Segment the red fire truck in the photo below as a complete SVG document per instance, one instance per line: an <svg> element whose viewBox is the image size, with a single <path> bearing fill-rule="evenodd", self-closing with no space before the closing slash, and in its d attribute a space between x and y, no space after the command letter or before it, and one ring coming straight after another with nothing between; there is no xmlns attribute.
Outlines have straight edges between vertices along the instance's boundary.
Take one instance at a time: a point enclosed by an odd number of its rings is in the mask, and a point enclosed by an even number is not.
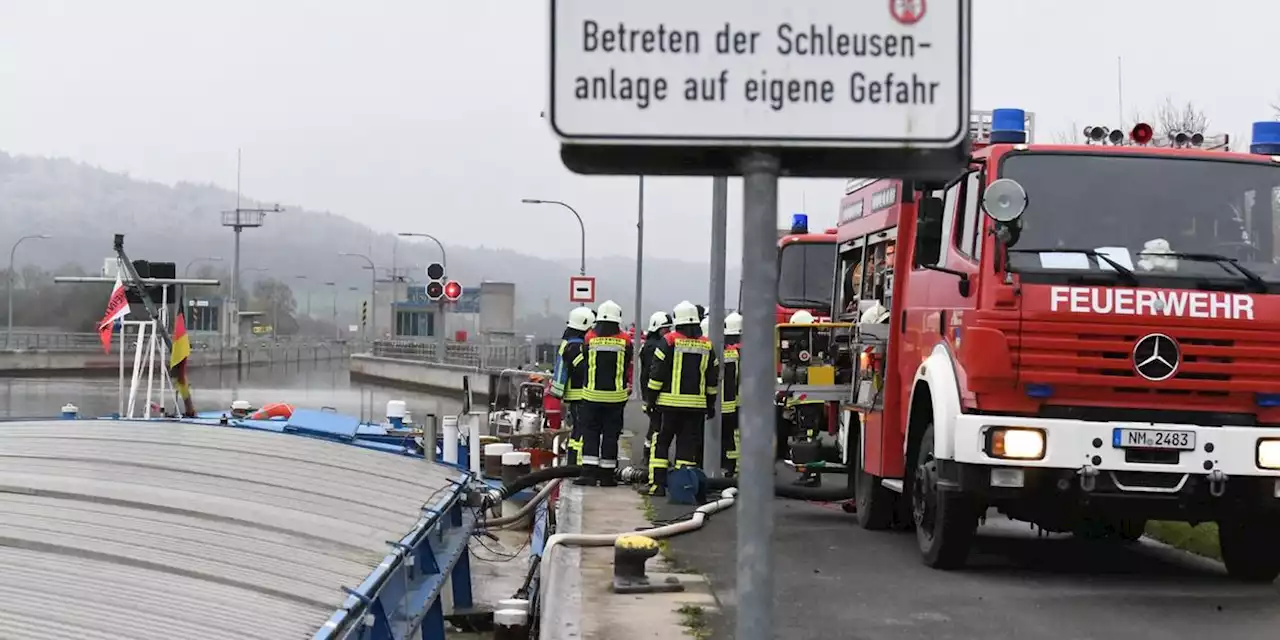
<svg viewBox="0 0 1280 640"><path fill-rule="evenodd" d="M1127 131L1090 127L1083 145L1031 144L1032 117L1019 109L973 113L974 149L969 167L945 185L885 179L852 182L842 205L832 320L858 323L860 309L880 303L889 309L885 325L857 324L851 332L853 399L840 403L841 435L856 475L856 515L864 528L914 527L924 563L937 568L960 568L965 562L978 523L990 508L1048 530L1124 540L1139 537L1149 519L1218 523L1222 556L1231 576L1270 583L1280 572L1280 267L1280 122L1256 123L1250 153L1229 152L1226 138L1206 139L1201 132L1177 132L1156 139L1146 123Z"/></svg>
<svg viewBox="0 0 1280 640"><path fill-rule="evenodd" d="M809 233L807 214L793 214L790 229L779 230L778 251L778 278L777 323L786 323L795 312L805 309L817 317L825 317L832 306L832 296L831 279L836 260L836 229L829 229L822 233Z"/></svg>

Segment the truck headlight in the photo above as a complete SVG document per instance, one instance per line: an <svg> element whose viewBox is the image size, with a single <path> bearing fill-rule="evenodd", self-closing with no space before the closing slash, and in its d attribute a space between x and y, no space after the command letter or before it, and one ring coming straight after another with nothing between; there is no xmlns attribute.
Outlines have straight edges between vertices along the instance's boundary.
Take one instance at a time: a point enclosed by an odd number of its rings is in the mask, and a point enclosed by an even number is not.
<svg viewBox="0 0 1280 640"><path fill-rule="evenodd" d="M1280 470L1280 439L1259 439L1257 444L1256 457L1256 463L1259 468Z"/></svg>
<svg viewBox="0 0 1280 640"><path fill-rule="evenodd" d="M1046 435L1044 430L1019 427L993 427L987 430L985 448L988 455L995 458L1027 460L1037 460L1045 458ZM1277 454L1280 454L1280 448L1276 448Z"/></svg>

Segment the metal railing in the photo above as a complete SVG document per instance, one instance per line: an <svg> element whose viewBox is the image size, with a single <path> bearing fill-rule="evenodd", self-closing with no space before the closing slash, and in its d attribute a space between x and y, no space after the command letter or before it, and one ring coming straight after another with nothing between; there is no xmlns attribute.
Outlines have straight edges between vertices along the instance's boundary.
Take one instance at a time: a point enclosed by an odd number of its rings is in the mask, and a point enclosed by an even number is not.
<svg viewBox="0 0 1280 640"><path fill-rule="evenodd" d="M496 369L519 368L532 362L533 353L530 345L487 345L447 341L443 361L439 356L436 343L407 340L378 340L373 342L371 352L373 356L432 362L472 367L479 369Z"/></svg>
<svg viewBox="0 0 1280 640"><path fill-rule="evenodd" d="M99 334L92 332L64 332L23 330L13 332L11 336L0 332L0 351L51 351L81 353L101 351L102 347ZM339 340L309 336L247 337L240 342L243 348L266 348L276 346L318 347L339 344L346 344L357 350L365 343L359 340ZM231 348L229 342L222 335L199 332L193 332L189 334L193 351Z"/></svg>

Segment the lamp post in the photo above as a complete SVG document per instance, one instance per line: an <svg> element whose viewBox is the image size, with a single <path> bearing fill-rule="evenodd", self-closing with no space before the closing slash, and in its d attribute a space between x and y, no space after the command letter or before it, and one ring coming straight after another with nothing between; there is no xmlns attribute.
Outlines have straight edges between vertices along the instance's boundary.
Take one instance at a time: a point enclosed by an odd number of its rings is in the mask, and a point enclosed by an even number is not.
<svg viewBox="0 0 1280 640"><path fill-rule="evenodd" d="M336 282L328 281L323 283L326 286L333 287L333 300L332 319L335 329L335 339L339 338L338 334L339 332L337 322L338 288L337 290Z"/></svg>
<svg viewBox="0 0 1280 640"><path fill-rule="evenodd" d="M368 256L363 254L348 252L339 253L340 256L361 258L367 262L371 273L370 308L370 323L373 328L371 334L376 334L377 328L377 314L376 291L377 277L376 266L372 259Z"/></svg>
<svg viewBox="0 0 1280 640"><path fill-rule="evenodd" d="M188 262L183 272L183 278L189 277L190 270L193 265L199 262L219 262L223 261L223 257L204 257L196 258Z"/></svg>
<svg viewBox="0 0 1280 640"><path fill-rule="evenodd" d="M446 274L448 273L447 264L447 257L445 249L440 240L431 234L411 232L401 232L397 233L397 237L417 237L430 239L437 245L441 253L441 263L445 270Z"/></svg>
<svg viewBox="0 0 1280 640"><path fill-rule="evenodd" d="M579 213L571 206L561 201L534 199L525 198L520 201L524 204L549 204L558 205L565 208L573 214L579 223L580 229L581 248L580 253L580 275L586 275L585 266L585 226Z"/></svg>
<svg viewBox="0 0 1280 640"><path fill-rule="evenodd" d="M49 234L25 235L16 240L11 248L9 266L7 276L7 326L5 344L6 349L12 348L13 316L13 299L15 260L16 251L19 245L26 240L35 239L51 239Z"/></svg>

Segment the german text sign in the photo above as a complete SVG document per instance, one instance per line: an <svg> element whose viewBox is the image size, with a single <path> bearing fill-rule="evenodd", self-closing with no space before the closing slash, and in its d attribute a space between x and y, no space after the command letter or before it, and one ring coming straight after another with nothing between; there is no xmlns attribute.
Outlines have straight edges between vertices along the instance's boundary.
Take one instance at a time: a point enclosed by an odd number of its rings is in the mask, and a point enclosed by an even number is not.
<svg viewBox="0 0 1280 640"><path fill-rule="evenodd" d="M551 98L549 123L564 142L579 144L829 147L881 147L954 148L968 136L970 0L551 0Z"/></svg>

